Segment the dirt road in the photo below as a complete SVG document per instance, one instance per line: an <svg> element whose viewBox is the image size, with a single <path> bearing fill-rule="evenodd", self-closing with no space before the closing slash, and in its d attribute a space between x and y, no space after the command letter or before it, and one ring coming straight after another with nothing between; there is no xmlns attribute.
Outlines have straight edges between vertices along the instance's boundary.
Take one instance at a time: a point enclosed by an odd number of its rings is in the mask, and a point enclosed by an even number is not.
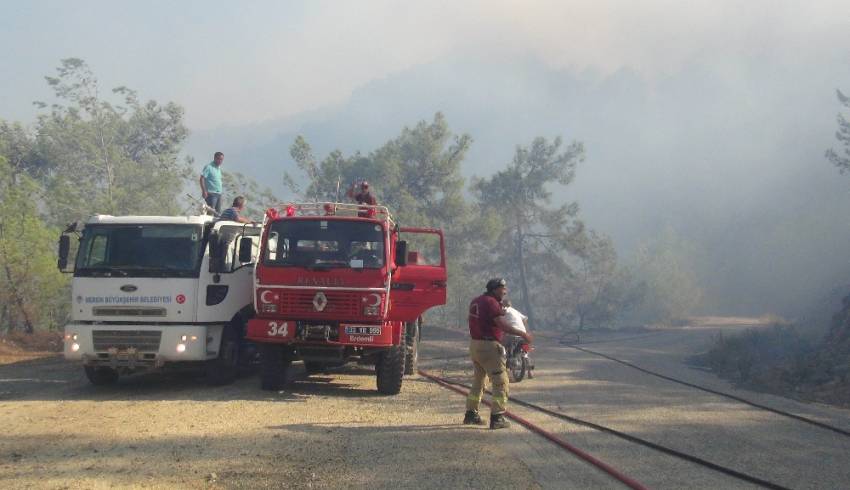
<svg viewBox="0 0 850 490"><path fill-rule="evenodd" d="M551 342L539 342L535 355L538 367L535 379L511 385L511 396L591 422L634 435L789 488L847 488L850 481L850 437L845 436L652 376L612 361ZM656 331L643 334L612 334L582 337L582 346L663 374L826 423L850 432L850 411L823 405L802 403L780 397L740 390L709 373L687 367L686 358L707 348L718 329L708 327ZM564 439L604 460L650 488L754 488L751 484L578 425L558 421L513 404L509 409L547 428ZM469 377L469 370L462 358L432 361L446 377L462 380ZM446 357L448 352L464 353L460 343L440 341L438 357Z"/></svg>
<svg viewBox="0 0 850 490"><path fill-rule="evenodd" d="M0 484L1 488L104 488L108 487L195 488L623 488L613 479L518 426L497 432L460 425L464 399L420 377L407 378L400 396L382 397L375 392L372 372L363 368L307 378L302 374L290 388L276 394L259 391L256 377L242 378L231 386L211 388L188 376L128 378L115 387L97 388L88 385L79 368L56 358L0 365ZM741 468L793 488L843 488L850 479L850 439L652 378L588 354L540 342L537 377L512 386L512 395L647 437ZM563 423L516 406L509 407L652 488L745 488L739 481L585 428ZM708 332L702 330L657 333L618 342L615 338L592 347L673 374L731 389L709 374L684 368L680 360L707 340ZM469 376L464 335L433 328L423 335L422 368L464 381ZM746 396L802 412L850 429L849 412L745 392Z"/></svg>
<svg viewBox="0 0 850 490"><path fill-rule="evenodd" d="M510 455L510 434L494 434L458 426L463 409L459 401L431 383L417 378L407 379L401 396L386 397L376 394L372 372L354 370L297 381L292 388L272 395L259 390L257 378L241 379L231 387L207 388L201 381L183 377L165 378L153 376L124 380L117 386L100 390L88 385L78 369L56 359L0 367L0 421L5 433L0 440L0 488L103 488L112 486L221 488L304 487L327 488L350 487L496 487L519 480L523 487L534 486L529 469ZM504 462L487 471L482 463L488 460Z"/></svg>

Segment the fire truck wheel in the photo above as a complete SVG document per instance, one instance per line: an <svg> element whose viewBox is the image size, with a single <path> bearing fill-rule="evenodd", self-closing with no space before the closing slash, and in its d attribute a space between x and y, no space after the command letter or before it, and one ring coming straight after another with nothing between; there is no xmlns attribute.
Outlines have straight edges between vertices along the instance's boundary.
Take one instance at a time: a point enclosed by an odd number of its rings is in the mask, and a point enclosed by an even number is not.
<svg viewBox="0 0 850 490"><path fill-rule="evenodd" d="M261 389L268 391L277 391L283 388L288 377L291 361L288 359L284 359L284 350L283 346L272 344L260 344L261 368Z"/></svg>
<svg viewBox="0 0 850 490"><path fill-rule="evenodd" d="M381 394L390 395L394 395L400 392L404 375L406 346L404 345L390 347L381 354L376 365L377 389Z"/></svg>
<svg viewBox="0 0 850 490"><path fill-rule="evenodd" d="M326 367L325 363L314 361L304 361L305 370L308 375L320 373L324 371Z"/></svg>
<svg viewBox="0 0 850 490"><path fill-rule="evenodd" d="M223 385L232 383L237 378L239 367L239 342L235 332L232 328L225 328L223 332L218 358L206 362L205 369L206 380L209 385Z"/></svg>
<svg viewBox="0 0 850 490"><path fill-rule="evenodd" d="M116 383L119 378L119 374L116 370L106 367L102 367L84 366L86 376L91 383L97 386L108 385Z"/></svg>
<svg viewBox="0 0 850 490"><path fill-rule="evenodd" d="M410 375L415 374L418 368L418 351L420 339L420 330L418 322L411 322L406 324L405 341L405 347L406 349L404 375Z"/></svg>

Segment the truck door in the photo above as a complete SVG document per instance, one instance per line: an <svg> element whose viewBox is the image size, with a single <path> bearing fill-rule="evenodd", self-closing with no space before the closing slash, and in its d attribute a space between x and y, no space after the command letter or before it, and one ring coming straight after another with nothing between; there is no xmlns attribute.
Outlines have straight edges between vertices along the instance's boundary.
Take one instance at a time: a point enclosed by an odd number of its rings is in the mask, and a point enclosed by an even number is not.
<svg viewBox="0 0 850 490"><path fill-rule="evenodd" d="M442 231L438 229L422 228L403 228L399 230L398 240L403 240L408 243L407 264L395 268L392 275L388 319L395 321L414 321L430 307L446 304L447 271L444 238Z"/></svg>
<svg viewBox="0 0 850 490"><path fill-rule="evenodd" d="M237 312L253 302L253 267L258 253L261 228L250 224L241 225L225 222L218 222L214 224L208 240L209 250L207 268L201 272L199 283L198 321L206 322L228 320ZM242 236L249 237L253 243L252 252L252 262L243 264L239 261L238 248Z"/></svg>

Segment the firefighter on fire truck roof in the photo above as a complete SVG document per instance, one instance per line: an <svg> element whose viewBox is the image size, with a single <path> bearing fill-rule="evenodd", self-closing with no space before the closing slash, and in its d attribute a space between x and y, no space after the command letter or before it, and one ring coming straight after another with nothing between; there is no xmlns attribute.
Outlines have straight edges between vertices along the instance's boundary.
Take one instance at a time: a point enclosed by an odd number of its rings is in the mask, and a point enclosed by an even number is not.
<svg viewBox="0 0 850 490"><path fill-rule="evenodd" d="M359 186L353 183L347 192L347 196L362 205L367 205L374 206L378 204L376 199L369 189L369 183L364 180L359 183L360 191L355 194L355 188ZM371 217L374 213L374 208L370 209L363 206L358 211L358 217Z"/></svg>
<svg viewBox="0 0 850 490"><path fill-rule="evenodd" d="M367 181L362 181L359 185L353 184L349 189L347 193L348 197L354 200L359 204L372 205L377 205L377 200L371 192ZM355 189L359 187L359 192L355 194Z"/></svg>

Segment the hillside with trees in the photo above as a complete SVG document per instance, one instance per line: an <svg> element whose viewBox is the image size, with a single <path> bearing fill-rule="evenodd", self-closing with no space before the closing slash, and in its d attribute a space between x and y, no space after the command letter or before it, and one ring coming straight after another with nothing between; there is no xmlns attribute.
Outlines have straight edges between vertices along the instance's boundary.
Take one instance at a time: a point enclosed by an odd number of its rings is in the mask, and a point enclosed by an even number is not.
<svg viewBox="0 0 850 490"><path fill-rule="evenodd" d="M516 303L527 311L538 328L569 329L613 325L647 298L647 283L619 262L611 239L595 231L581 219L579 203L555 204L552 196L568 193L586 157L582 142L564 143L561 136L535 138L526 143L518 141L513 156L505 155L503 167L490 176L467 179L462 174L465 159L474 143L472 135L454 133L443 113L436 113L431 120L418 121L375 149L345 154L338 149L318 158L305 137L296 137L290 148L292 164L280 173L293 195L306 200L335 200L346 186L361 179L371 181L381 203L388 206L403 224L439 227L446 231L450 273L449 303L436 313L443 323L463 324L467 300L479 293L487 277L508 277ZM188 134L182 108L174 102L141 101L136 92L124 86L104 92L91 68L81 59L65 59L46 81L56 97L54 103L37 103L42 111L32 128L15 122L0 121L0 163L3 177L2 224L0 231L0 285L0 323L4 331L60 328L67 312L68 278L55 270L55 241L63 227L94 214L178 214L192 207L182 196L194 180L192 159L179 157ZM250 214L259 215L265 207L279 200L273 192L242 173L225 173L226 195L247 195Z"/></svg>

